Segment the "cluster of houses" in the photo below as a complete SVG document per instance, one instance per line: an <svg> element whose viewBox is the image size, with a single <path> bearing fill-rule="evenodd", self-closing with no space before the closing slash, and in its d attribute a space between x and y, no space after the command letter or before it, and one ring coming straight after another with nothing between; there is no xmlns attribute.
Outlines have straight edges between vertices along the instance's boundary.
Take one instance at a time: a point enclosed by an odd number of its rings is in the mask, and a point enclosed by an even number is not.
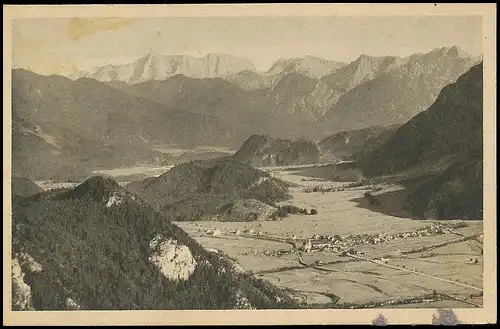
<svg viewBox="0 0 500 329"><path fill-rule="evenodd" d="M240 235L261 235L261 231L251 228L250 229L246 229L242 230L238 229L232 230L228 233L239 236ZM207 229L206 231L205 229L205 234L209 236L219 236L223 234L227 234L220 229ZM198 229L199 232L201 232L201 229Z"/></svg>
<svg viewBox="0 0 500 329"><path fill-rule="evenodd" d="M293 249L279 249L277 250L265 250L264 253L267 256L279 257L280 256L287 255L293 252Z"/></svg>
<svg viewBox="0 0 500 329"><path fill-rule="evenodd" d="M392 235L387 233L349 235L344 237L339 235L320 235L316 234L304 241L297 249L305 252L309 252L315 250L327 250L337 252L349 252L348 248L352 246L364 244L381 244L394 239L403 239L413 237L429 236L447 233L447 225L439 224L434 224L415 231L400 233ZM292 240L297 240L297 237L294 235L289 238ZM361 254L353 251L354 254Z"/></svg>
<svg viewBox="0 0 500 329"><path fill-rule="evenodd" d="M345 189L345 187L325 187L320 185L316 185L314 186L307 186L303 188L303 192L308 193L316 192L320 192L324 193L327 192L337 192L344 191Z"/></svg>

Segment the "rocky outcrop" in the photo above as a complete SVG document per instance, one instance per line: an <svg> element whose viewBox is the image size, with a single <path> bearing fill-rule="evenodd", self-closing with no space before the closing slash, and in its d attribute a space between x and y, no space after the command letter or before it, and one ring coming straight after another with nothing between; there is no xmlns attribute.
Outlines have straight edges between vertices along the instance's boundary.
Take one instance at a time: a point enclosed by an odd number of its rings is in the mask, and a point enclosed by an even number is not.
<svg viewBox="0 0 500 329"><path fill-rule="evenodd" d="M236 302L235 309L242 309L251 310L255 309L251 304L248 299L248 298L245 297L241 291L238 291L236 295Z"/></svg>
<svg viewBox="0 0 500 329"><path fill-rule="evenodd" d="M192 275L196 268L197 263L188 247L179 243L175 240L166 238L161 235L157 235L150 243L150 247L152 251L152 254L149 258L150 262L156 266L167 279L178 281L181 280L187 280Z"/></svg>
<svg viewBox="0 0 500 329"><path fill-rule="evenodd" d="M32 311L34 310L32 302L31 289L29 285L24 281L25 275L21 267L17 258L13 258L11 266L12 272L12 309L15 311Z"/></svg>
<svg viewBox="0 0 500 329"><path fill-rule="evenodd" d="M67 297L66 300L66 308L69 310L80 310L81 308L81 307L76 301L69 297Z"/></svg>
<svg viewBox="0 0 500 329"><path fill-rule="evenodd" d="M35 261L33 257L32 257L28 254L23 252L19 252L21 253L16 254L16 260L17 258L20 265L20 266L30 273L40 273L43 269L41 265Z"/></svg>
<svg viewBox="0 0 500 329"><path fill-rule="evenodd" d="M40 273L43 269L41 265L39 264L28 254L20 252L16 254L12 260L11 268L12 270L12 306L13 310L22 311L34 311L32 300L31 286L25 280L27 272L32 275Z"/></svg>
<svg viewBox="0 0 500 329"><path fill-rule="evenodd" d="M12 207L13 293L13 309L34 310L122 310L217 309L233 308L236 303L235 297L240 289L250 303L261 308L282 308L287 305L295 305L289 298L278 305L273 297L287 294L245 273L241 273L219 254L209 252L165 216L138 199L127 198L127 193L113 180L94 177L74 188L46 191L28 198L14 198ZM116 203L107 207L109 199ZM117 205L118 197L124 201Z"/></svg>

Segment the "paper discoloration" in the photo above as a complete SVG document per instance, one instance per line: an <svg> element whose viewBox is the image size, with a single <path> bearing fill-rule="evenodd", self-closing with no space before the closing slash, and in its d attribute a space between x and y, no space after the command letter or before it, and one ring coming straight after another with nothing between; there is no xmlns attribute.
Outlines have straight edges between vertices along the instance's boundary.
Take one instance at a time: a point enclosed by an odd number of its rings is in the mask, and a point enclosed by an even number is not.
<svg viewBox="0 0 500 329"><path fill-rule="evenodd" d="M134 23L134 19L106 18L95 18L91 19L83 18L73 18L69 23L67 29L67 33L70 38L74 41L76 41L83 37L92 35L102 31L108 31L123 28L129 26Z"/></svg>
<svg viewBox="0 0 500 329"><path fill-rule="evenodd" d="M350 122L348 130L375 113L376 120L390 115L392 107L412 103L417 97L406 96L443 78L443 86L427 92L432 99L415 110L426 112L446 87L478 61L483 61L484 115L484 158L484 181L496 181L491 156L497 153L493 142L495 86L494 31L496 17L487 5L430 4L426 5L370 5L316 5L166 6L142 6L8 7L4 16L4 49L11 44L14 50L4 50L4 68L22 68L4 77L4 110L4 125L8 126L5 145L12 145L13 156L4 150L4 171L8 175L27 167L10 165L16 157L30 155L32 164L48 149L46 163L29 170L32 175L39 167L56 168L78 186L73 170L77 165L100 169L100 165L86 164L102 156L108 160L105 169L128 167L109 165L125 144L125 151L116 159L150 167L150 161L162 164L161 172L176 160L146 153L140 160L127 158L146 147L183 149L176 133L188 128L189 147L210 140L211 121L197 127L198 113L212 120L220 115L225 119L215 124L227 139L234 133L225 126L237 127L236 132L249 129L240 121L251 111L257 118L262 97L266 114L294 113L277 121L271 133L294 135L320 120L338 102L342 103L330 122ZM155 223L151 215L145 229L137 229L140 241L151 242L151 250L133 242L136 264L124 264L133 258L119 257L128 246L106 248L116 253L94 269L100 273L80 273L79 268L92 268L84 249L93 244L79 246L77 240L103 235L103 243L115 239L113 232L101 227L80 232L86 221L73 224L71 253L45 247L64 246L58 236L69 237L63 229L37 247L38 239L26 239L26 232L37 234L39 230L21 227L23 222L34 223L39 213L16 223L16 250L10 254L12 229L8 220L4 220L4 295L17 298L7 308L4 323L70 324L164 324L167 317L170 324L370 324L374 325L431 323L437 325L495 322L496 289L494 184L484 183L484 197L483 222L465 221L465 226L437 234L418 234L427 223L400 216L397 191L362 181L344 184L336 173L323 182L309 175L319 168L260 168L291 184L289 204L302 209L315 209L314 216L289 215L277 221L250 221L241 225L230 212L226 222L204 221L202 216L195 222L174 222L188 235L179 239L163 231L145 234ZM238 310L218 314L198 310L196 318L188 311L151 311L147 316L131 311L103 311L104 316L88 311L107 298L106 308L119 299L102 297L110 291L98 287L89 295L77 281L83 277L90 286L104 277L102 268L122 269L131 287L169 282L169 287L200 287L200 301L215 275L221 276L235 292ZM264 300L287 300L270 295L260 300L245 280L230 281L232 274L252 277L301 295L305 309L259 311ZM141 216L133 204L114 195L88 212L89 216L102 211L102 224L116 223L122 210L132 210L123 224L132 228ZM51 298L48 288L53 281L67 289L59 303L79 312L11 312L12 306L26 310L38 310L41 296ZM472 60L459 74L444 78L432 61L464 56L468 51ZM334 60L341 68L360 61L344 91L329 90L351 77L327 80L338 69L322 72L330 63L316 64L316 60ZM233 52L259 62L255 69L227 73L228 60L212 53ZM188 242L192 237L214 258L224 254L234 259L233 270L214 272L203 251ZM467 166L455 170L456 179L437 192L447 202L459 194L446 195L446 188L460 190L466 188ZM170 204L155 208L157 212L188 211L194 204L204 213L203 198L183 199L191 202L173 209ZM177 190L189 189L192 179L186 175L164 190L163 197L177 194ZM438 223L440 214L453 209L426 201L413 207L435 205L425 215ZM325 39L320 27L327 20L347 22ZM127 175L122 172L119 183L124 186L131 180L158 179L149 174ZM482 56L470 51L453 47L461 37L465 45L482 44ZM50 188L67 183L36 176L36 183ZM141 266L141 259L160 274L152 283ZM228 190L236 190L242 175L221 189L209 187L221 195ZM340 138L344 147L357 148L357 135ZM72 267L76 275L70 279L61 276L57 266ZM477 17L474 27L459 34L461 22ZM191 60L192 55L216 59L202 67ZM135 290L131 306L141 310L141 289ZM407 65L408 71L400 70L401 83L393 84L394 68ZM397 56L390 66L372 59L379 56ZM273 117L254 121L261 134ZM295 254L307 240L310 247L303 260ZM384 103L385 90L402 90ZM279 57L284 64L275 70L267 70ZM165 110L150 116L154 102ZM17 144L9 139L14 135L31 143ZM436 73L432 80L421 76L427 69ZM305 194L304 186L326 186ZM446 93L443 103L462 98ZM139 92L133 80L150 85ZM118 228L119 241L132 241ZM19 151L19 145L32 145L34 149ZM75 156L75 165L63 157L68 154ZM366 113L356 120L355 112L361 108ZM166 80L169 90L156 92ZM389 231L393 239L376 239ZM466 99L452 109L475 102ZM388 157L382 156L374 165L384 164ZM85 156L76 159L76 152L76 145ZM11 29L23 25L23 14L28 29ZM378 201L371 203L363 188ZM6 196L19 212L16 199ZM386 81L379 93L376 81ZM193 114L189 120L183 120L184 111ZM412 35L405 24L417 26ZM255 185L262 185L266 179L257 177ZM455 29L450 38L438 38ZM222 183L210 177L206 184ZM438 135L446 135L446 122ZM13 217L8 208L3 219ZM190 299L192 292L178 291ZM295 65L306 54L308 61ZM87 143L78 140L83 136L93 142ZM109 150L94 154L103 146ZM18 20L11 26L9 16ZM234 94L247 101L241 104ZM435 34L428 32L440 24Z"/></svg>

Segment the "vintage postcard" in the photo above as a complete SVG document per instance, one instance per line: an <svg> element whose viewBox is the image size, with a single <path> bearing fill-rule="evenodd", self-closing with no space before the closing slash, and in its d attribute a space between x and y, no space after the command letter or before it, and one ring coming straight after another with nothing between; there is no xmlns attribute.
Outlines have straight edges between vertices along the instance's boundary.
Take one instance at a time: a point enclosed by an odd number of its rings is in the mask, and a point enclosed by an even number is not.
<svg viewBox="0 0 500 329"><path fill-rule="evenodd" d="M496 20L494 4L240 4L232 5L168 5L4 6L4 325L253 324L425 324L496 323L496 74Z"/></svg>

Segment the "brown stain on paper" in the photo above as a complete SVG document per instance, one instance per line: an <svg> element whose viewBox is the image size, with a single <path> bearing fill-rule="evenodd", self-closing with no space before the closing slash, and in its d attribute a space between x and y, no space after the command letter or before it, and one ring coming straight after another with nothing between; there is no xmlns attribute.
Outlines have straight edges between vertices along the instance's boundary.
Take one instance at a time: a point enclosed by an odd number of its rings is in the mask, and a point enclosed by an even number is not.
<svg viewBox="0 0 500 329"><path fill-rule="evenodd" d="M67 31L67 35L72 41L76 41L83 37L92 35L102 31L107 31L114 30L130 26L136 21L136 19L104 18L73 18L68 24Z"/></svg>

